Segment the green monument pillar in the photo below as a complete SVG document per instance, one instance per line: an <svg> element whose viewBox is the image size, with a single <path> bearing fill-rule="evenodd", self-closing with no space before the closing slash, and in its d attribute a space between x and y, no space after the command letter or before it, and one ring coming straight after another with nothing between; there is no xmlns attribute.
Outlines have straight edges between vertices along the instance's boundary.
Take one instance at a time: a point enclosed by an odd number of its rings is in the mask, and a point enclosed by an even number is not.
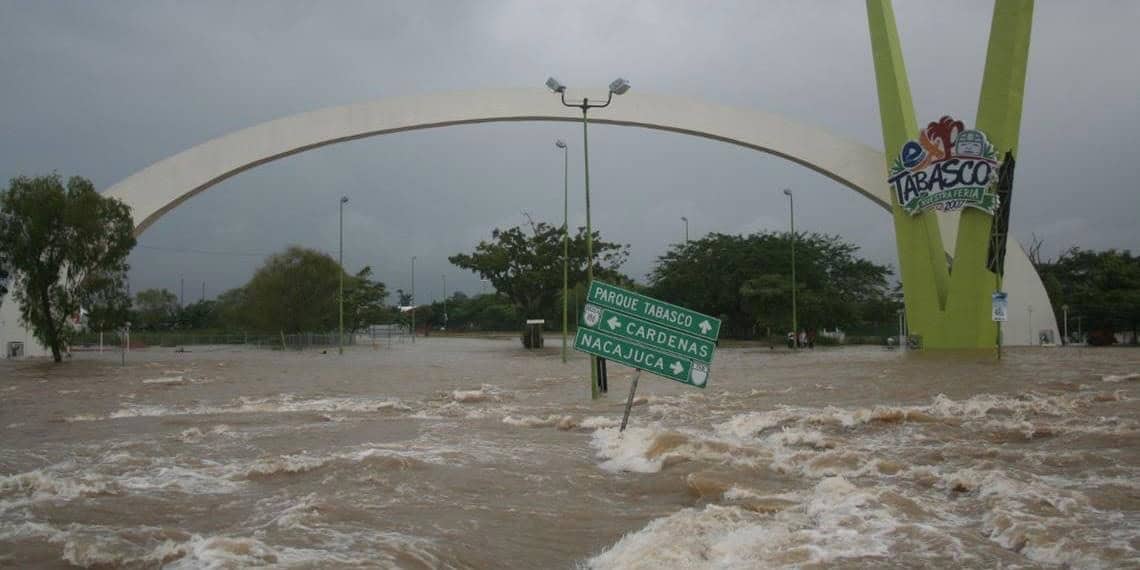
<svg viewBox="0 0 1140 570"><path fill-rule="evenodd" d="M996 344L996 329L990 319L990 296L997 286L997 276L985 267L994 216L971 206L961 210L953 260L947 258L939 229L939 218L933 209L913 214L905 210L892 190L892 210L909 331L922 337L924 348L990 348ZM1008 152L1016 156L1033 8L1033 0L999 0L995 5L976 125L976 129L984 133L1000 159ZM890 0L867 0L867 6L887 169L902 156L903 146L920 134Z"/></svg>

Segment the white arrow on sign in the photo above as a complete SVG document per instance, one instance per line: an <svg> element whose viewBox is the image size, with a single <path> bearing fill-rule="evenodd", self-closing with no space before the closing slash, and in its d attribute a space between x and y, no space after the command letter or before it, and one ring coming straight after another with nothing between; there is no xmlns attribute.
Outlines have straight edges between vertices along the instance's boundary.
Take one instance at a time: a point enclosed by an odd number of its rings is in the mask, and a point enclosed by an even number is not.
<svg viewBox="0 0 1140 570"><path fill-rule="evenodd" d="M612 330L618 329L621 325L621 321L615 316L611 316L607 323Z"/></svg>
<svg viewBox="0 0 1140 570"><path fill-rule="evenodd" d="M708 320L704 320L698 325L703 335L704 334L708 334L712 327Z"/></svg>
<svg viewBox="0 0 1140 570"><path fill-rule="evenodd" d="M679 375L685 369L679 361L675 361L670 367L674 373Z"/></svg>

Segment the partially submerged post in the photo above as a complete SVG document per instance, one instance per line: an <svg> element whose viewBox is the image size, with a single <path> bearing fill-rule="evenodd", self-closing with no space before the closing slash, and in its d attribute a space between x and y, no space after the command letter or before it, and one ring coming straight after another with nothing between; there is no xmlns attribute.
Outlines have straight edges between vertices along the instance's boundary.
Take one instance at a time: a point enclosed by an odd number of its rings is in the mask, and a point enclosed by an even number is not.
<svg viewBox="0 0 1140 570"><path fill-rule="evenodd" d="M525 348L532 350L542 348L544 342L543 335L543 328L545 321L544 319L527 319L524 330L522 341Z"/></svg>

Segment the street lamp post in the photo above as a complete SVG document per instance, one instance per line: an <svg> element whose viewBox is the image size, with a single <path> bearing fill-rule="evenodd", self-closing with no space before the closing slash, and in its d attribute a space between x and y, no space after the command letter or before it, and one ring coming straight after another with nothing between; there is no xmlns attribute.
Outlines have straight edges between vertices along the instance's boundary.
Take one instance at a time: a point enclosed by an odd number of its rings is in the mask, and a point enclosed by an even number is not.
<svg viewBox="0 0 1140 570"><path fill-rule="evenodd" d="M564 208L563 241L563 284L562 345L561 359L564 364L567 360L568 313L568 146L563 140L559 139L555 143L556 147L563 150L564 158Z"/></svg>
<svg viewBox="0 0 1140 570"><path fill-rule="evenodd" d="M445 275L441 275L443 294L443 330L447 330L447 312L446 277Z"/></svg>
<svg viewBox="0 0 1140 570"><path fill-rule="evenodd" d="M575 107L581 109L582 115L583 135L584 178L586 209L586 221L587 269L587 280L592 281L593 275L592 232L589 185L588 136L588 110L594 108L604 108L610 104L614 95L622 95L630 89L630 83L622 78L615 79L609 86L606 102L600 104L596 103L591 104L589 98L583 98L579 103L567 102L566 97L566 87L551 76L546 82L546 86L554 92L559 94L563 105L569 107ZM591 397L596 400L600 395L598 383L598 362L596 356L590 355L591 377Z"/></svg>
<svg viewBox="0 0 1140 570"><path fill-rule="evenodd" d="M680 219L684 222L685 234L685 243L687 244L689 241L689 225L687 217L683 216Z"/></svg>
<svg viewBox="0 0 1140 570"><path fill-rule="evenodd" d="M338 295L339 319L338 353L343 355L344 326L343 293L344 293L343 282L344 271L343 266L343 213L344 205L350 200L345 196L341 196L339 203L339 240L338 253L339 275L339 295Z"/></svg>
<svg viewBox="0 0 1140 570"><path fill-rule="evenodd" d="M1029 345L1031 346L1035 344L1034 336L1032 330L1033 330L1032 319L1033 309L1032 305L1027 305L1028 315L1028 325Z"/></svg>
<svg viewBox="0 0 1140 570"><path fill-rule="evenodd" d="M415 266L416 256L411 256L411 296L410 300L411 308L411 322L412 324L411 331L413 345L415 343L416 331L416 312L415 289Z"/></svg>
<svg viewBox="0 0 1140 570"><path fill-rule="evenodd" d="M782 193L789 197L790 213L791 253L792 300L792 313L793 335L795 335L793 346L799 348L799 343L796 298L797 287L796 278L795 246L797 240L794 223L794 197L791 189L785 188Z"/></svg>

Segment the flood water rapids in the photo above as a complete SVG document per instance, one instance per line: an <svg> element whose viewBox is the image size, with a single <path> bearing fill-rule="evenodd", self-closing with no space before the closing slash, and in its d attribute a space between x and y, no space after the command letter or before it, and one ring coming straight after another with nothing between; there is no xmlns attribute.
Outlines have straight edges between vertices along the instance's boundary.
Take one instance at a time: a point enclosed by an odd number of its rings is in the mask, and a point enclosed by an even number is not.
<svg viewBox="0 0 1140 570"><path fill-rule="evenodd" d="M1001 362L988 353L904 353L871 346L793 352L755 345L722 346L704 391L643 374L627 432L617 432L633 370L611 364L609 396L589 401L586 356L575 354L563 365L553 337L541 351L527 351L513 338L431 338L329 354L214 347L133 350L122 368L118 353L79 353L67 364L0 360L0 566L16 568L118 567L215 568L749 568L794 567L885 568L1137 568L1140 559L1140 351L1131 349L1027 348L1007 350Z"/></svg>

